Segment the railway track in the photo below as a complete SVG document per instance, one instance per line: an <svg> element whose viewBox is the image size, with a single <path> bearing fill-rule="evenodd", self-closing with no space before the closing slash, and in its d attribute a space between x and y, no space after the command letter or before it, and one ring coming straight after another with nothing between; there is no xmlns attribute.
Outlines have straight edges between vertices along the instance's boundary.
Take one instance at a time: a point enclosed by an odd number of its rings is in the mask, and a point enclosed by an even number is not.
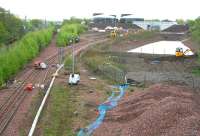
<svg viewBox="0 0 200 136"><path fill-rule="evenodd" d="M38 75L44 75L44 77L42 81L43 83L47 78L48 76L46 75L49 75L53 73L53 69L52 71L50 66L48 69L44 70L37 70L33 68L27 72L23 78L23 79L18 87L16 87L8 98L0 107L0 135L2 135L5 130L12 119L23 101L26 97L28 93L28 92L24 90L25 87L28 82L30 82L34 84L36 83ZM54 54L45 60L45 63L46 61L48 65L50 65L56 62L58 54Z"/></svg>
<svg viewBox="0 0 200 136"><path fill-rule="evenodd" d="M57 60L59 54L57 52L46 59L43 61L47 63L49 67L45 70L37 70L33 68L32 68L29 70L23 75L21 83L20 82L19 86L15 87L10 95L4 103L0 105L0 135L2 135L13 118L21 105L28 94L30 92L25 91L24 89L27 83L30 83L35 84L39 75L43 77L43 79L39 82L42 83L48 83L48 81L55 70L50 66L58 62L58 58ZM98 38L94 37L93 40L89 40L85 42L79 44L75 46L75 50L77 50L82 47L82 46L91 42L95 42L102 39L105 39L105 36L101 36L98 40L96 39ZM64 50L64 55L65 55L70 52L70 48L72 47L66 47Z"/></svg>
<svg viewBox="0 0 200 136"><path fill-rule="evenodd" d="M49 68L45 70L39 70L31 69L31 72L28 74L26 76L22 82L19 87L15 88L15 90L13 90L13 92L5 102L1 105L0 110L0 135L2 134L8 125L9 123L12 119L23 101L26 97L28 93L28 92L24 90L25 87L28 82L35 84L37 82L35 82L38 76L39 75L43 75L41 74L45 73L45 75L50 72ZM52 56L50 60L49 58L49 61L54 61L56 60L56 56ZM43 80L44 81L45 81L47 77L46 75Z"/></svg>
<svg viewBox="0 0 200 136"><path fill-rule="evenodd" d="M13 117L20 105L21 104L28 93L29 92L25 91L24 90L25 81L24 84L19 87L18 90L14 91L16 92L12 94L8 100L7 98L7 100L2 106L0 112L0 134L2 134ZM33 80L36 76L38 72L34 72L30 77L29 75L29 80Z"/></svg>

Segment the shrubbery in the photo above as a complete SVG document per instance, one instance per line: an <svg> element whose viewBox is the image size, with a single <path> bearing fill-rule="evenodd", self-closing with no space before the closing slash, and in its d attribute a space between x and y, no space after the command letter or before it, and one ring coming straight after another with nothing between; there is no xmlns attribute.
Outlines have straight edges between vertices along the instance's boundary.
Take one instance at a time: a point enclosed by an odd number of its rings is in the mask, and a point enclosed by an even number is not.
<svg viewBox="0 0 200 136"><path fill-rule="evenodd" d="M0 46L8 46L12 43L20 39L27 33L31 31L41 30L41 29L49 27L53 25L53 22L44 20L36 19L21 19L15 15L11 13L3 8L0 7Z"/></svg>
<svg viewBox="0 0 200 136"><path fill-rule="evenodd" d="M2 85L6 81L13 75L21 69L25 64L38 55L39 51L43 48L47 46L50 42L53 34L53 27L49 28L38 31L27 33L24 37L23 35L22 39L12 44L12 45L9 49L3 48L0 51L0 64L1 62L0 69L0 85Z"/></svg>
<svg viewBox="0 0 200 136"><path fill-rule="evenodd" d="M118 58L113 59L113 56L106 54L103 53L96 50L88 50L84 55L84 62L92 72L93 72L109 79L114 83L123 83L124 81L125 72L123 66L117 62L117 60Z"/></svg>
<svg viewBox="0 0 200 136"><path fill-rule="evenodd" d="M197 18L197 19L193 21L194 20L189 20L188 22L190 30L191 36L193 41L198 42L196 43L200 44L200 18ZM200 75L200 68L195 68L194 70L193 68L193 73L197 75ZM200 61L200 49L197 54L198 54L199 58L198 56L199 59L199 63Z"/></svg>
<svg viewBox="0 0 200 136"><path fill-rule="evenodd" d="M200 18L197 19L193 21L189 20L191 21L188 21L188 23L189 25L192 38L192 39L200 44Z"/></svg>
<svg viewBox="0 0 200 136"><path fill-rule="evenodd" d="M70 24L71 23L68 23L64 24L61 28L59 34L58 32L57 41L57 46L62 47L66 46L70 44L70 40L76 40L74 39L78 37L80 33L84 32L86 29L86 27L84 25L76 23Z"/></svg>
<svg viewBox="0 0 200 136"><path fill-rule="evenodd" d="M8 45L10 43L20 38L24 35L25 31L24 30L23 21L19 18L14 15L15 14L10 13L10 11L8 11L0 7L0 44Z"/></svg>

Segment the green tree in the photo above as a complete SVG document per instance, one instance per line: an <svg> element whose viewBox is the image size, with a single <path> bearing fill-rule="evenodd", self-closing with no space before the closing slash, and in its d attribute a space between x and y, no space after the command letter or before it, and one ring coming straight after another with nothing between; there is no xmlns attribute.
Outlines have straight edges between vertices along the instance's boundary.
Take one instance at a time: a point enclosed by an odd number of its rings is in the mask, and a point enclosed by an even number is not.
<svg viewBox="0 0 200 136"><path fill-rule="evenodd" d="M180 25L184 25L185 23L186 22L182 19L176 19L176 22Z"/></svg>
<svg viewBox="0 0 200 136"><path fill-rule="evenodd" d="M42 20L38 19L32 19L30 22L30 23L32 26L33 30L38 29L39 29L43 28L44 24Z"/></svg>
<svg viewBox="0 0 200 136"><path fill-rule="evenodd" d="M7 36L8 38L9 33L6 29L2 22L0 22L0 43L5 43L7 40Z"/></svg>
<svg viewBox="0 0 200 136"><path fill-rule="evenodd" d="M5 44L9 44L9 43L14 41L20 38L24 35L24 30L23 21L14 15L12 14L8 11L0 7L0 16L1 28L2 30L0 31L5 32L1 35L0 39L6 39L6 41L0 41L3 42Z"/></svg>
<svg viewBox="0 0 200 136"><path fill-rule="evenodd" d="M192 39L200 44L200 19L199 18L194 21L189 21L189 25L192 38Z"/></svg>

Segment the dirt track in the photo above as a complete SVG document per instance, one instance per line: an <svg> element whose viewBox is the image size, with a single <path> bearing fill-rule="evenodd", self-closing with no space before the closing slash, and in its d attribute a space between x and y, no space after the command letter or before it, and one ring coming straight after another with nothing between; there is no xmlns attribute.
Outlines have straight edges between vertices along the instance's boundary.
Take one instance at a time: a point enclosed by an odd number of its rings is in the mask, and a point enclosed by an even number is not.
<svg viewBox="0 0 200 136"><path fill-rule="evenodd" d="M124 98L115 109L109 112L108 113L104 122L99 128L95 131L94 136L153 136L195 136L200 135L200 114L199 99L195 99L197 96L192 93L191 89L186 87L180 86L171 86L159 84L154 85L147 89L142 91L141 90L133 92L132 95L124 97Z"/></svg>

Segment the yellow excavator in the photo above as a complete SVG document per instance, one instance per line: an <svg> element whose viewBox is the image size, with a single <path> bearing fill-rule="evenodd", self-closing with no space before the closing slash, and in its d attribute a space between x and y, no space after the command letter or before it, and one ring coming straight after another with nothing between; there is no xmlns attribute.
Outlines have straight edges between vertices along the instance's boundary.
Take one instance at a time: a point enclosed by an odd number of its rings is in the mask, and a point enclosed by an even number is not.
<svg viewBox="0 0 200 136"><path fill-rule="evenodd" d="M185 51L183 51L183 48L179 47L177 47L176 50L176 55L175 53L176 57L182 57L186 56L186 53L191 51L192 50L188 49Z"/></svg>
<svg viewBox="0 0 200 136"><path fill-rule="evenodd" d="M110 32L110 37L112 38L116 38L117 34L116 30L114 30Z"/></svg>

